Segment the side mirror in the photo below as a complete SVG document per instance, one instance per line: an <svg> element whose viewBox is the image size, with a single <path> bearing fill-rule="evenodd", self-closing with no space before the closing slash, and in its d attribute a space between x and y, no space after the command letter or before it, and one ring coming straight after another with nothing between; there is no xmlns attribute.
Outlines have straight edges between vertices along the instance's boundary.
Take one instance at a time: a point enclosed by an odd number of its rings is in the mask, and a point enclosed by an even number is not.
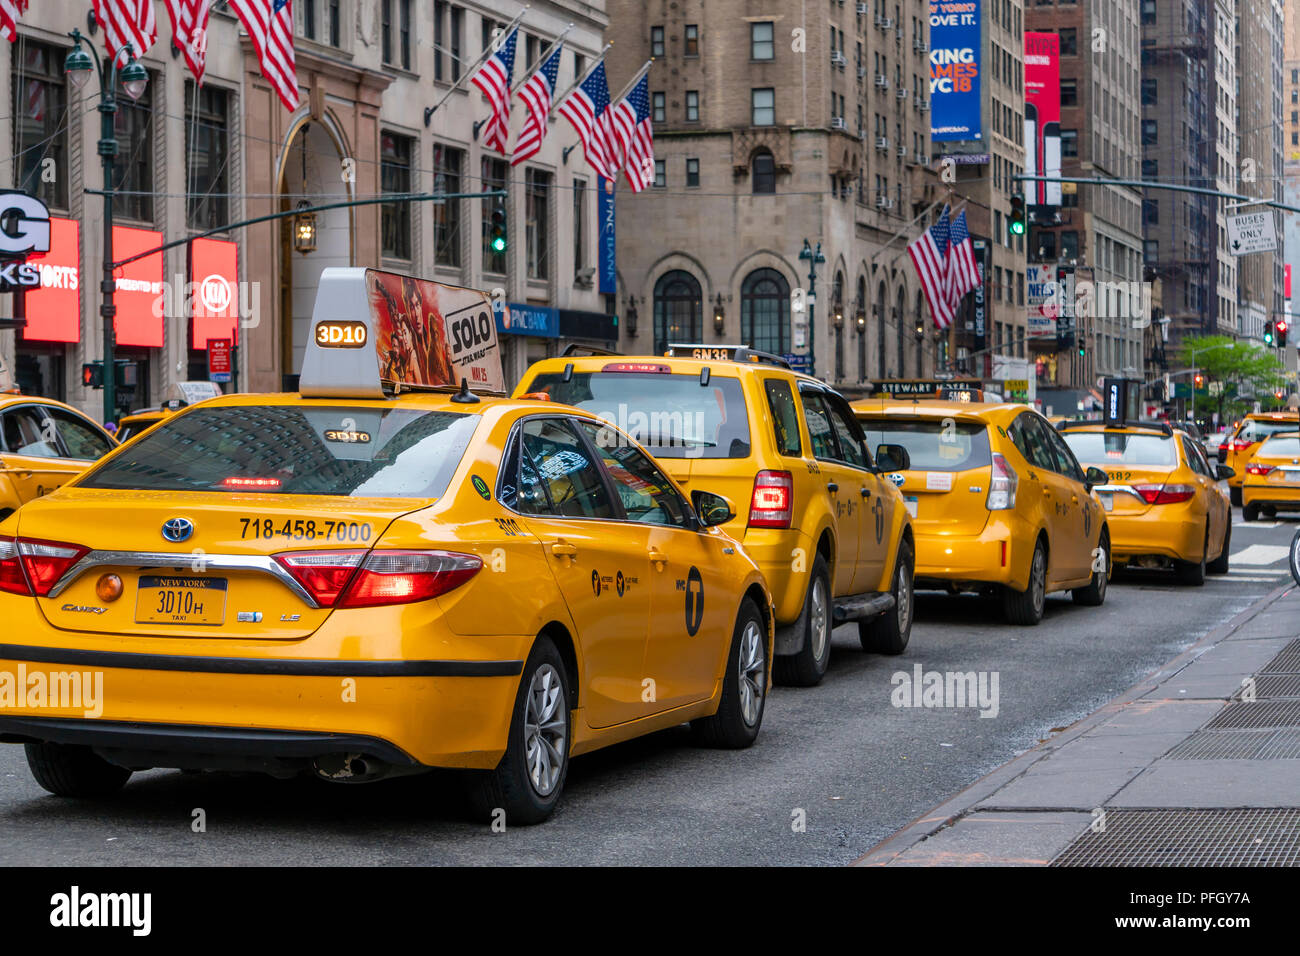
<svg viewBox="0 0 1300 956"><path fill-rule="evenodd" d="M906 471L911 469L910 455L904 446L896 444L879 444L874 455L878 470L887 472Z"/></svg>
<svg viewBox="0 0 1300 956"><path fill-rule="evenodd" d="M729 500L718 494L700 490L696 490L691 493L691 500L697 515L702 525L709 527L721 525L735 518L734 510Z"/></svg>
<svg viewBox="0 0 1300 956"><path fill-rule="evenodd" d="M1085 471L1085 483L1089 491L1095 486L1105 484L1109 481L1109 477L1105 471L1095 466L1089 466Z"/></svg>
<svg viewBox="0 0 1300 956"><path fill-rule="evenodd" d="M1222 464L1214 465L1214 475L1217 480L1227 480L1234 476L1236 472L1234 468Z"/></svg>

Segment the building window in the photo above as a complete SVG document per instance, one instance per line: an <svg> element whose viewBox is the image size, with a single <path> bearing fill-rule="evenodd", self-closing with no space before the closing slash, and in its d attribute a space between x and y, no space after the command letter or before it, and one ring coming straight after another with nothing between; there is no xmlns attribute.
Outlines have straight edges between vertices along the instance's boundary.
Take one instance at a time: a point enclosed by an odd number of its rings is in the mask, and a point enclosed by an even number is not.
<svg viewBox="0 0 1300 956"><path fill-rule="evenodd" d="M774 194L776 190L776 181L774 157L771 152L765 149L760 149L753 155L751 176L753 194Z"/></svg>
<svg viewBox="0 0 1300 956"><path fill-rule="evenodd" d="M1143 255L1144 263L1148 265L1157 265L1159 257L1158 252L1159 248L1159 244L1157 240L1144 240L1143 245Z"/></svg>
<svg viewBox="0 0 1300 956"><path fill-rule="evenodd" d="M655 26L651 28L651 56L659 58L665 56L664 27L660 26Z"/></svg>
<svg viewBox="0 0 1300 956"><path fill-rule="evenodd" d="M1141 81L1141 105L1155 105L1158 101L1158 86L1156 78L1143 78Z"/></svg>
<svg viewBox="0 0 1300 956"><path fill-rule="evenodd" d="M544 171L529 169L526 175L526 246L527 274L530 279L549 280L549 233L548 224L551 175Z"/></svg>
<svg viewBox="0 0 1300 956"><path fill-rule="evenodd" d="M1059 30L1059 44L1060 48L1059 52L1061 56L1073 55L1077 55L1077 28L1063 28Z"/></svg>
<svg viewBox="0 0 1300 956"><path fill-rule="evenodd" d="M1157 16L1156 0L1141 0L1141 23L1145 25L1156 24Z"/></svg>
<svg viewBox="0 0 1300 956"><path fill-rule="evenodd" d="M1156 121L1151 119L1143 119L1141 127L1141 143L1143 146L1158 145L1158 126Z"/></svg>
<svg viewBox="0 0 1300 956"><path fill-rule="evenodd" d="M700 166L698 158L687 158L686 163L686 187L697 187L700 185L699 174Z"/></svg>
<svg viewBox="0 0 1300 956"><path fill-rule="evenodd" d="M587 237L586 194L587 182L581 179L573 179L573 212L574 262L575 276L586 268Z"/></svg>
<svg viewBox="0 0 1300 956"><path fill-rule="evenodd" d="M699 91L689 90L686 93L686 98L685 117L687 122L699 122Z"/></svg>
<svg viewBox="0 0 1300 956"><path fill-rule="evenodd" d="M440 82L444 80L444 69L445 29L444 20L445 22L447 4L446 0L435 0L433 8L433 46L434 80Z"/></svg>
<svg viewBox="0 0 1300 956"><path fill-rule="evenodd" d="M683 55L687 57L699 57L699 36L698 25L694 24L685 24Z"/></svg>
<svg viewBox="0 0 1300 956"><path fill-rule="evenodd" d="M312 40L318 39L318 5L321 0L300 0L301 7L303 14L303 36Z"/></svg>
<svg viewBox="0 0 1300 956"><path fill-rule="evenodd" d="M506 251L496 252L491 248L492 216L495 209L506 208L507 222L506 229L509 236L508 209L504 200L498 197L488 197L481 200L481 229L483 256L483 271L496 274L505 274L507 261ZM481 158L481 178L483 191L506 190L508 169L507 162L503 159L496 159L485 156Z"/></svg>
<svg viewBox="0 0 1300 956"><path fill-rule="evenodd" d="M381 45L383 62L390 65L397 65L404 69L410 69L410 26L411 0L383 0L381 14Z"/></svg>
<svg viewBox="0 0 1300 956"><path fill-rule="evenodd" d="M1143 178L1152 179L1158 177L1158 160L1152 159L1144 159L1141 166Z"/></svg>
<svg viewBox="0 0 1300 956"><path fill-rule="evenodd" d="M701 286L694 276L682 270L667 272L655 284L653 301L654 319L655 353L666 352L669 342L697 342L702 340L702 297Z"/></svg>
<svg viewBox="0 0 1300 956"><path fill-rule="evenodd" d="M1076 130L1061 130L1061 140L1062 156L1069 157L1078 157L1078 136Z"/></svg>
<svg viewBox="0 0 1300 956"><path fill-rule="evenodd" d="M384 194L409 194L412 190L412 162L414 139L385 131L381 135L381 189ZM407 201L384 203L381 209L381 253L383 257L410 261L412 257L411 203Z"/></svg>
<svg viewBox="0 0 1300 956"><path fill-rule="evenodd" d="M113 187L119 191L115 197L117 213L125 218L146 222L153 222L154 160L153 111L152 100L158 77L151 70L149 83L140 98L133 101L128 97L119 97L115 117L115 133L119 149Z"/></svg>
<svg viewBox="0 0 1300 956"><path fill-rule="evenodd" d="M1066 259L1078 259L1079 255L1079 251L1078 232L1071 230L1061 232L1061 258Z"/></svg>
<svg viewBox="0 0 1300 956"><path fill-rule="evenodd" d="M757 61L769 61L775 59L774 28L774 23L768 22L751 23L751 59Z"/></svg>
<svg viewBox="0 0 1300 956"><path fill-rule="evenodd" d="M464 21L464 10L452 5L449 10L449 33L451 78L454 83L460 79L462 62L461 57Z"/></svg>
<svg viewBox="0 0 1300 956"><path fill-rule="evenodd" d="M1072 106L1077 106L1078 102L1077 95L1077 80L1072 78L1063 78L1061 81L1061 104L1063 107Z"/></svg>
<svg viewBox="0 0 1300 956"><path fill-rule="evenodd" d="M659 124L666 122L666 97L664 92L656 92L652 94L652 118L654 123Z"/></svg>
<svg viewBox="0 0 1300 956"><path fill-rule="evenodd" d="M752 126L770 126L775 125L774 88L761 88L751 90L752 114Z"/></svg>
<svg viewBox="0 0 1300 956"><path fill-rule="evenodd" d="M768 267L751 272L743 282L741 292L741 340L753 348L778 354L789 352L789 316L790 294L789 285L779 272Z"/></svg>
<svg viewBox="0 0 1300 956"><path fill-rule="evenodd" d="M326 24L329 45L340 48L342 44L341 31L342 16L341 11L341 0L325 0L326 6Z"/></svg>
<svg viewBox="0 0 1300 956"><path fill-rule="evenodd" d="M200 87L198 95L198 112L194 112L194 81L187 80L185 85L187 169L187 225L192 229L203 231L228 225L229 219L229 126L229 92L210 85Z"/></svg>
<svg viewBox="0 0 1300 956"><path fill-rule="evenodd" d="M1143 224L1159 224L1159 204L1158 200L1143 200L1142 204Z"/></svg>
<svg viewBox="0 0 1300 956"><path fill-rule="evenodd" d="M662 160L655 160L655 188L666 188L666 161Z"/></svg>
<svg viewBox="0 0 1300 956"><path fill-rule="evenodd" d="M68 127L72 122L67 110L67 93L63 70L64 50L23 37L22 42L14 45L13 102L14 153L16 158L15 185L21 191L39 197L47 206L68 209L67 175ZM57 174L53 177L42 175L46 168L53 168ZM21 52L22 64L17 63Z"/></svg>
<svg viewBox="0 0 1300 956"><path fill-rule="evenodd" d="M433 201L432 208L433 221L434 261L436 265L461 267L461 214L462 202L459 198ZM462 181L463 151L434 143L434 192L440 194L462 192Z"/></svg>

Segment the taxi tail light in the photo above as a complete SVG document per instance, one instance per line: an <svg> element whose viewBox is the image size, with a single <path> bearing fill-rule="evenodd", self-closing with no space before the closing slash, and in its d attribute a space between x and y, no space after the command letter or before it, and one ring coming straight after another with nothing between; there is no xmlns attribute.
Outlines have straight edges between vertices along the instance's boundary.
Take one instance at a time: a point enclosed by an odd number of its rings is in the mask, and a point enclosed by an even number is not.
<svg viewBox="0 0 1300 956"><path fill-rule="evenodd" d="M333 607L364 560L367 550L345 551L316 551L279 554L274 557L312 596L320 607Z"/></svg>
<svg viewBox="0 0 1300 956"><path fill-rule="evenodd" d="M356 608L419 602L444 594L462 585L482 569L483 563L479 556L443 551L417 551L377 550L370 553L340 603L339 607Z"/></svg>
<svg viewBox="0 0 1300 956"><path fill-rule="evenodd" d="M0 537L0 591L45 597L65 572L90 550L85 547L53 541Z"/></svg>
<svg viewBox="0 0 1300 956"><path fill-rule="evenodd" d="M1018 475L1001 454L994 452L992 456L991 477L990 486L985 505L988 511L1014 509L1018 482Z"/></svg>
<svg viewBox="0 0 1300 956"><path fill-rule="evenodd" d="M791 527L793 507L793 478L791 472L783 471L762 470L756 475L751 499L751 506L748 521L749 527L787 529Z"/></svg>
<svg viewBox="0 0 1300 956"><path fill-rule="evenodd" d="M1227 442L1219 444L1218 449L1218 455L1221 461L1228 452L1229 446Z"/></svg>
<svg viewBox="0 0 1300 956"><path fill-rule="evenodd" d="M1195 493L1195 489L1192 485L1180 484L1161 485L1148 483L1134 483L1131 488L1148 504L1169 504L1185 502L1191 500Z"/></svg>
<svg viewBox="0 0 1300 956"><path fill-rule="evenodd" d="M1249 463L1246 468L1247 473L1252 475L1263 476L1268 474L1274 470L1274 466L1256 463Z"/></svg>
<svg viewBox="0 0 1300 956"><path fill-rule="evenodd" d="M1234 439L1231 444L1232 450L1235 452L1240 452L1248 449L1255 443L1246 439Z"/></svg>
<svg viewBox="0 0 1300 956"><path fill-rule="evenodd" d="M9 537L0 537L0 591L24 595L31 593L20 563L16 539Z"/></svg>

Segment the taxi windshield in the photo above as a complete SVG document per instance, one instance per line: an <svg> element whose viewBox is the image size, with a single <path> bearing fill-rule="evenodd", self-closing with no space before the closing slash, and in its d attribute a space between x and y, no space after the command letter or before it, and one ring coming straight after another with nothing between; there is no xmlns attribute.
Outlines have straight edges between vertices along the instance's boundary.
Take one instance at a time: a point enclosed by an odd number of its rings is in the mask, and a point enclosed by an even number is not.
<svg viewBox="0 0 1300 956"><path fill-rule="evenodd" d="M991 462L990 449L986 426L980 423L958 422L950 420L906 421L861 420L870 447L874 450L881 444L899 444L907 449L913 470L954 472L989 466Z"/></svg>
<svg viewBox="0 0 1300 956"><path fill-rule="evenodd" d="M88 473L79 484L83 488L178 491L231 491L285 494L372 497L434 498L442 496L475 430L479 416L418 409L284 405L254 406L241 405L198 409L172 417L116 457Z"/></svg>
<svg viewBox="0 0 1300 956"><path fill-rule="evenodd" d="M552 401L578 406L616 425L660 458L746 458L751 454L750 435L746 405L739 379L714 376L703 386L698 374L602 372L594 373L574 373L567 383L558 373L539 374L528 387L529 392L546 392Z"/></svg>
<svg viewBox="0 0 1300 956"><path fill-rule="evenodd" d="M1275 435L1267 439L1256 454L1263 456L1281 456L1300 457L1300 437L1281 435Z"/></svg>
<svg viewBox="0 0 1300 956"><path fill-rule="evenodd" d="M1296 431L1299 426L1296 419L1288 420L1268 420L1248 419L1243 424L1239 438L1254 442L1260 442L1276 433Z"/></svg>
<svg viewBox="0 0 1300 956"><path fill-rule="evenodd" d="M1066 432L1062 436L1080 462L1102 466L1113 464L1171 467L1177 464L1177 452L1172 438L1164 435L1108 431L1104 432Z"/></svg>

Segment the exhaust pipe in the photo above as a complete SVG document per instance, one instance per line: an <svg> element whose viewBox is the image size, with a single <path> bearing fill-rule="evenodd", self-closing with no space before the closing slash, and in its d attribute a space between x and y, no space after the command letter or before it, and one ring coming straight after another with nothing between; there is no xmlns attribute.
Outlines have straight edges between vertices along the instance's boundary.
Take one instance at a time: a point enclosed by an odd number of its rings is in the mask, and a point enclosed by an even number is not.
<svg viewBox="0 0 1300 956"><path fill-rule="evenodd" d="M327 754L314 759L312 765L313 772L322 779L337 783L367 783L388 776L391 769L389 765L373 757L359 753Z"/></svg>

